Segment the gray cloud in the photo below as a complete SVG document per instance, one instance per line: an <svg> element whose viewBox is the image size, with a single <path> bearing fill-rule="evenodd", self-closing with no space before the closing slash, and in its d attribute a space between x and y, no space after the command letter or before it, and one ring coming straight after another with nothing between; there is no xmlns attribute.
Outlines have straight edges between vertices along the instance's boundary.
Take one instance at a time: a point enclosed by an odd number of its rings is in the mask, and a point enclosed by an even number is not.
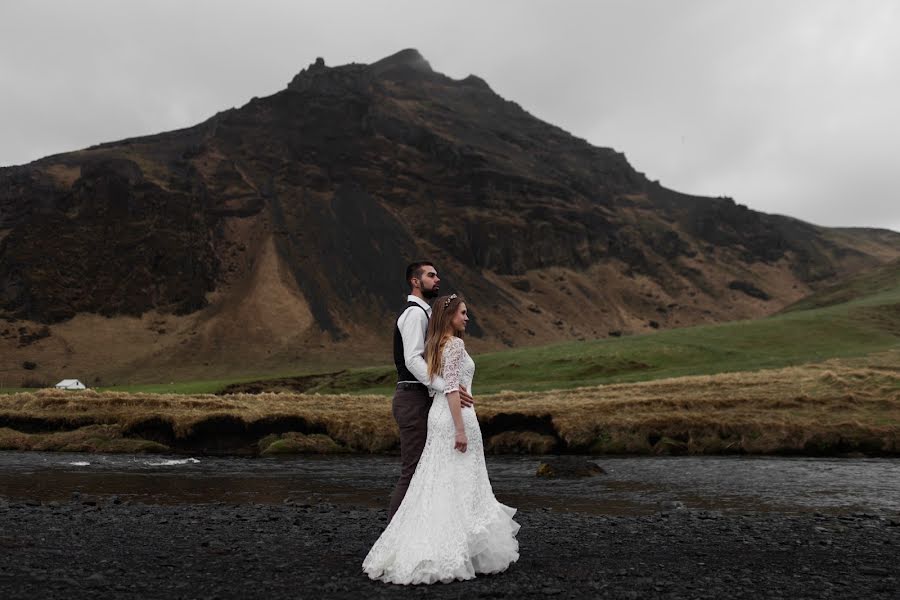
<svg viewBox="0 0 900 600"><path fill-rule="evenodd" d="M593 1L328 2L145 1L12 1L0 4L0 165L18 164L97 143L193 125L219 111L280 90L295 73L321 55L330 65L373 61L406 47L417 47L436 69L456 78L478 73L498 92L536 115L596 144L625 152L635 167L672 188L689 193L731 196L755 209L791 215L820 224L881 226L900 230L900 203L896 197L900 146L900 80L892 74L900 60L900 6L891 0L810 0Z"/></svg>

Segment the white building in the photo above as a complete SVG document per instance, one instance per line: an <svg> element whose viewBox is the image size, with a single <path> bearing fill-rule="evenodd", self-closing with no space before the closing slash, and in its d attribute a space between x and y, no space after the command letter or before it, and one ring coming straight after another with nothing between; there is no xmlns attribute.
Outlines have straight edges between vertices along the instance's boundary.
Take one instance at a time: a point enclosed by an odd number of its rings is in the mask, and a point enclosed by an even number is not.
<svg viewBox="0 0 900 600"><path fill-rule="evenodd" d="M83 390L87 387L77 379L65 379L56 384L55 387L56 389L77 390Z"/></svg>

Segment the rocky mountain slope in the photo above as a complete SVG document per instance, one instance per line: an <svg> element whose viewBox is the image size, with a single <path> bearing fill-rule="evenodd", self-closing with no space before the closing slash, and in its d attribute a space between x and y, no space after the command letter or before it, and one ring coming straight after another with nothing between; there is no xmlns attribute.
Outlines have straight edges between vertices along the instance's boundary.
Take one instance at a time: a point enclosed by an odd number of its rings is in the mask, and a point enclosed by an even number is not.
<svg viewBox="0 0 900 600"><path fill-rule="evenodd" d="M900 234L883 230L821 228L795 219L752 211L728 198L697 197L668 190L631 167L622 153L595 146L536 118L474 76L457 81L434 71L417 51L406 50L375 63L327 67L321 58L298 74L283 91L218 114L196 127L101 145L0 170L0 328L0 375L11 384L22 378L53 379L68 375L99 383L314 370L317 366L388 361L391 318L404 296L403 266L422 256L436 261L446 289L467 295L473 317L471 345L477 350L566 339L600 337L770 314L837 279L900 257Z"/></svg>

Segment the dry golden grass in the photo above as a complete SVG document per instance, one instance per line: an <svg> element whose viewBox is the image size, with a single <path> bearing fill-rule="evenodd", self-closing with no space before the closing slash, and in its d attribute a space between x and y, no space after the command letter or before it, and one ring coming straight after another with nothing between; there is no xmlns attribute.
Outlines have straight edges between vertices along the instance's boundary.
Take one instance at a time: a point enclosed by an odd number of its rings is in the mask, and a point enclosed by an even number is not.
<svg viewBox="0 0 900 600"><path fill-rule="evenodd" d="M493 412L514 410L525 415L550 414L555 430L567 447L599 453L686 453L699 454L733 452L760 453L828 453L852 451L894 454L900 452L900 373L884 369L834 367L799 367L756 372L678 378L644 383L615 385L533 394L500 393L479 410L483 418Z"/></svg>
<svg viewBox="0 0 900 600"><path fill-rule="evenodd" d="M815 365L774 370L676 378L649 382L538 392L506 392L477 398L477 409L488 451L539 453L566 451L598 453L716 454L721 453L900 454L900 370L892 353L881 358L835 361ZM267 452L387 452L398 448L398 436L387 396L275 394L211 396L41 391L0 396L0 448L106 451L170 450Z"/></svg>

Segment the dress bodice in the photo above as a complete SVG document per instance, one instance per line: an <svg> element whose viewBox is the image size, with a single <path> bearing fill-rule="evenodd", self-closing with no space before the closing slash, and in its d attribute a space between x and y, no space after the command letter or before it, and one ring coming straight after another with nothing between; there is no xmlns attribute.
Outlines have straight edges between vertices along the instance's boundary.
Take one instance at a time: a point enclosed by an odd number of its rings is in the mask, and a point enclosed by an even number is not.
<svg viewBox="0 0 900 600"><path fill-rule="evenodd" d="M442 355L442 376L445 383L444 392L448 393L458 390L461 385L472 394L472 386L475 370L475 362L466 351L463 340L453 336L444 347Z"/></svg>

